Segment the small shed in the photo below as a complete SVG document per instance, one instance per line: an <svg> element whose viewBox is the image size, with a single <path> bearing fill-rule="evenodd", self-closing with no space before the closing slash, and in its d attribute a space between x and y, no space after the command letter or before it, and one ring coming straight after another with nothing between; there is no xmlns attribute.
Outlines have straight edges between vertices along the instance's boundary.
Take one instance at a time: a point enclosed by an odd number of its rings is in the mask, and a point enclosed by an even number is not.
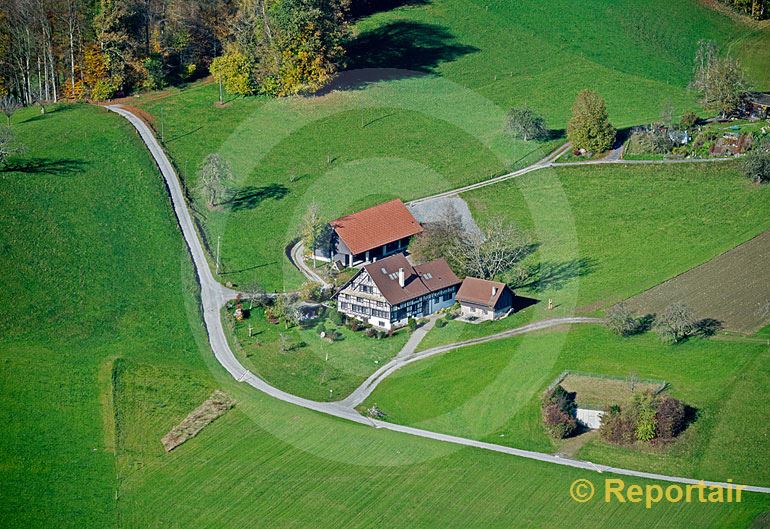
<svg viewBox="0 0 770 529"><path fill-rule="evenodd" d="M467 318L474 318L480 320L495 320L507 316L511 311L515 294L505 283L471 277L465 277L457 293L456 298L461 308L461 316Z"/></svg>

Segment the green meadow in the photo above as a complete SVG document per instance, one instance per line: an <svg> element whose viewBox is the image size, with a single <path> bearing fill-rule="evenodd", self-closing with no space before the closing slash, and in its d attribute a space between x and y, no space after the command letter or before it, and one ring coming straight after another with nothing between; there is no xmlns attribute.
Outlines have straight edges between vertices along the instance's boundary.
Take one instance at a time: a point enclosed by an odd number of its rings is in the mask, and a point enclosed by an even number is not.
<svg viewBox="0 0 770 529"><path fill-rule="evenodd" d="M535 451L557 452L562 444L550 439L542 425L539 399L547 386L566 370L625 378L635 376L641 379L662 380L669 384L667 391L696 409L697 418L673 445L660 447L617 447L594 438L579 450L577 458L605 464L715 480L733 479L737 481L770 484L765 427L761 419L770 411L762 395L768 388L768 362L770 355L765 344L695 339L674 347L665 345L652 333L631 338L618 338L600 326L578 326L568 330L544 332L458 349L402 368L383 382L367 400L363 406L378 405L390 421Z"/></svg>
<svg viewBox="0 0 770 529"><path fill-rule="evenodd" d="M123 119L91 106L60 106L42 117L34 110L17 113L13 128L29 151L0 172L0 263L2 270L0 337L0 381L3 465L0 469L0 518L4 527L114 528L175 527L371 527L375 526L446 527L552 527L568 517L576 528L656 526L742 527L770 507L770 498L749 494L740 505L657 505L648 510L639 505L572 502L567 491L576 478L598 478L597 474L423 440L336 420L271 399L229 378L212 358L202 326L193 271L162 182L136 134ZM159 439L216 389L221 388L238 401L236 407L172 453L164 453Z"/></svg>
<svg viewBox="0 0 770 529"><path fill-rule="evenodd" d="M571 2L437 0L430 2L417 1L361 18L355 25L348 66L352 73L344 74L338 83L318 96L272 100L257 97L229 99L223 108L214 105L219 96L216 85L203 83L133 98L130 103L147 111L189 188L195 188L197 167L209 153L219 152L232 164L236 177L236 199L213 212L198 206L199 220L210 246L221 237L221 256L228 281L238 284L258 282L269 290L295 289L303 278L284 261L284 246L296 237L298 222L310 202L316 199L328 219L396 197L408 200L489 178L539 160L561 141L574 96L585 87L604 95L612 122L620 128L655 120L668 100L678 113L697 108L696 95L687 89L698 40L712 38L742 57L758 88L770 86L762 56L766 34L725 17L692 0L677 2L626 0L610 3L592 0L577 7ZM527 104L544 114L556 139L543 143L512 141L504 132L504 116L509 106Z"/></svg>

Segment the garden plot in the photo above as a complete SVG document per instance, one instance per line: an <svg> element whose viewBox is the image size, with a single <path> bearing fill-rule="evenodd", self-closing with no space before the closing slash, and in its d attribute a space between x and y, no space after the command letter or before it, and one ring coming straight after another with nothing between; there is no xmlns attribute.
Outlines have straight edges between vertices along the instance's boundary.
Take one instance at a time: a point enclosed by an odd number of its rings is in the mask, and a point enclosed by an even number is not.
<svg viewBox="0 0 770 529"><path fill-rule="evenodd" d="M622 405L630 401L634 393L650 391L656 393L664 389L666 384L662 382L643 380L639 380L638 377L630 376L625 378L569 372L561 378L560 384L567 392L576 393L576 402L580 408L596 409L601 410L613 404Z"/></svg>
<svg viewBox="0 0 770 529"><path fill-rule="evenodd" d="M627 304L633 310L640 313L660 313L668 306L676 302L682 302L688 305L699 319L706 318L718 320L724 329L749 334L754 333L767 324L767 317L763 309L770 300L770 269L767 265L770 260L770 231L766 231L753 239L724 253L709 261L653 288L629 300Z"/></svg>

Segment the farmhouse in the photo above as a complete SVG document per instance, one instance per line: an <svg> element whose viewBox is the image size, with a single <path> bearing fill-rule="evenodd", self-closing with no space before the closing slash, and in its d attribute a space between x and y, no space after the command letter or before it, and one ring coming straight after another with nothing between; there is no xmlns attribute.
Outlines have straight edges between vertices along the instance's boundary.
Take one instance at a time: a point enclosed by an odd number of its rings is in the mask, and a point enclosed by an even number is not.
<svg viewBox="0 0 770 529"><path fill-rule="evenodd" d="M479 320L494 320L504 317L511 311L514 297L513 291L503 283L471 277L466 277L457 293L456 298L460 305L462 316L466 318L475 318Z"/></svg>
<svg viewBox="0 0 770 529"><path fill-rule="evenodd" d="M316 258L334 262L346 267L373 262L393 254L403 252L407 246L411 237L423 231L422 227L398 198L387 202L337 219L331 222L328 240L316 250Z"/></svg>
<svg viewBox="0 0 770 529"><path fill-rule="evenodd" d="M402 252L364 266L336 295L338 310L346 315L369 323L374 326L386 329L396 328L405 325L409 318L425 317L439 310L453 305L460 280L451 270L445 260L439 259L420 265L412 266Z"/></svg>

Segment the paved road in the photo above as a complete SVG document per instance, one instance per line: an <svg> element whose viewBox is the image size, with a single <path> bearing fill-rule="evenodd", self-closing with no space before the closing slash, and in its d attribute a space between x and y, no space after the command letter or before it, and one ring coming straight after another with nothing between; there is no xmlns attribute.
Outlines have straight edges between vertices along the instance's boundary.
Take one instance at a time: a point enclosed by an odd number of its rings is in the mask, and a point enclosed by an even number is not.
<svg viewBox="0 0 770 529"><path fill-rule="evenodd" d="M557 162L555 161L570 148L570 144L566 143L547 156L534 164L518 170L473 184L451 190L420 198L407 203L410 207L439 199L456 196L465 192L485 187L510 179L522 176L529 173L546 168L591 165L617 164L624 165L648 165L694 163L702 163L721 162L733 160L733 158L683 159L647 160L629 160L619 159L622 148L612 151L611 155L601 159L570 162Z"/></svg>
<svg viewBox="0 0 770 529"><path fill-rule="evenodd" d="M304 259L304 244L299 240L290 250L290 257L293 265L308 279L317 283L321 284L324 289L328 289L333 286L327 282L318 274L308 266Z"/></svg>
<svg viewBox="0 0 770 529"><path fill-rule="evenodd" d="M339 403L346 406L355 407L365 400L383 380L402 367L411 363L456 349L487 342L503 339L522 334L563 325L576 324L594 324L601 323L602 319L583 317L567 317L540 321L494 334L436 347L418 352L414 352L421 339L430 330L427 325L423 335L416 336L422 329L416 330L412 337L417 341L409 347L405 347L399 354L372 374L365 382ZM432 318L430 328L436 319Z"/></svg>
<svg viewBox="0 0 770 529"><path fill-rule="evenodd" d="M337 403L326 403L313 401L289 394L272 386L246 369L236 358L225 338L220 312L225 303L237 293L220 285L213 276L187 207L179 180L170 162L147 125L132 113L118 105L109 105L108 109L126 118L137 130L156 161L167 186L175 213L192 258L201 289L201 302L210 345L218 362L237 380L245 383L277 399L326 414L374 427L448 443L514 455L520 457L592 471L639 477L672 482L696 484L700 481L689 478L662 475L597 465L590 462L565 459L554 455L517 449L366 418L357 413L353 408ZM744 490L770 494L770 487L746 486ZM720 482L704 482L725 487L736 485Z"/></svg>

